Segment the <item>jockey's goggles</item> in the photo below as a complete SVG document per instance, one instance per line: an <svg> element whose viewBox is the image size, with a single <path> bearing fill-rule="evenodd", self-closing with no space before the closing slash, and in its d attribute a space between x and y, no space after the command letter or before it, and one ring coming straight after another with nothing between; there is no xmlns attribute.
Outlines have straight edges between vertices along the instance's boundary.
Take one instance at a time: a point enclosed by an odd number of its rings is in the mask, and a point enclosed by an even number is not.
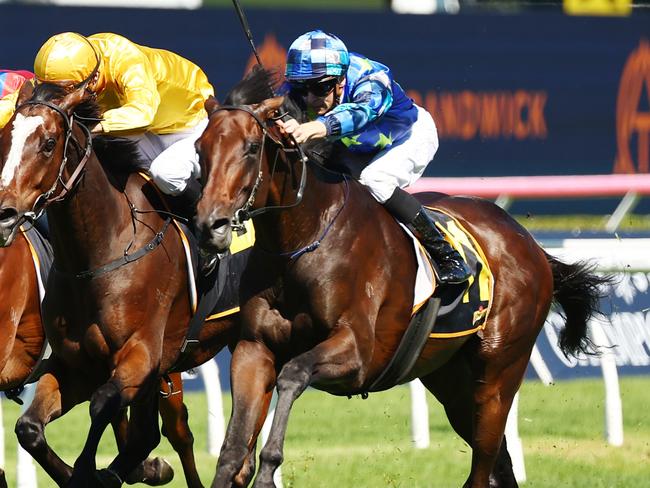
<svg viewBox="0 0 650 488"><path fill-rule="evenodd" d="M301 96L305 96L310 93L317 97L325 97L331 93L340 81L338 77L331 77L331 78L315 80L299 81L290 81L291 91Z"/></svg>

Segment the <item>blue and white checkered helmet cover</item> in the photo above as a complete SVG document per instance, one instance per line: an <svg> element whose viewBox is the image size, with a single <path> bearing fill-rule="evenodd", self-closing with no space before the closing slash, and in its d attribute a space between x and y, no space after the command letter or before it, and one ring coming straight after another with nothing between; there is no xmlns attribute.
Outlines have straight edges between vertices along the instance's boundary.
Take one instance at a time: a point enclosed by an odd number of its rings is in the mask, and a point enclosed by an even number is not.
<svg viewBox="0 0 650 488"><path fill-rule="evenodd" d="M319 30L315 30L306 33L297 38L291 45L288 51L285 75L288 80L303 80L314 79L326 76L344 76L350 63L349 54L345 44L337 37Z"/></svg>

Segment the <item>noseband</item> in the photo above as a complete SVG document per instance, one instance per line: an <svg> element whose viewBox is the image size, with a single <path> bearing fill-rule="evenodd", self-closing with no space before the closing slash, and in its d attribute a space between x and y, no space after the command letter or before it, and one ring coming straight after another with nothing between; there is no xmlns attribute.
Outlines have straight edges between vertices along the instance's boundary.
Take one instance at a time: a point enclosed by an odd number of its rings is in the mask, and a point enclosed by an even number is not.
<svg viewBox="0 0 650 488"><path fill-rule="evenodd" d="M49 102L43 101L27 101L16 108L16 112L26 105L43 105L55 111L63 118L66 132L62 159L57 177L51 188L47 191L38 196L31 210L23 214L23 218L33 223L41 216L47 207L52 203L64 200L69 193L75 188L81 179L81 176L90 157L92 150L92 137L90 131L85 125L78 122L73 114L69 116L59 107ZM82 158L77 166L66 182L63 179L63 173L66 167L68 158L68 148L71 140L79 148L83 147L79 141L74 137L72 128L75 122L85 132L86 138L85 150ZM60 183L62 190L55 196L55 192Z"/></svg>
<svg viewBox="0 0 650 488"><path fill-rule="evenodd" d="M258 157L258 174L248 199L242 207L235 211L231 224L232 229L236 231L243 231L245 221L272 210L288 209L299 205L302 200L306 183L306 163L308 159L300 145L291 137L293 141L293 147L288 147L279 139L270 133L268 126L249 106L243 105L223 105L211 112L210 116L219 111L241 111L251 115L263 132L263 138ZM264 207L254 210L250 210L254 203L257 191L263 179L262 164L262 153L264 150L266 137L279 147L281 151L285 153L296 152L302 164L302 170L300 184L296 195L296 199L294 203L287 205L270 206ZM283 114L272 119L274 120L281 118L285 115Z"/></svg>

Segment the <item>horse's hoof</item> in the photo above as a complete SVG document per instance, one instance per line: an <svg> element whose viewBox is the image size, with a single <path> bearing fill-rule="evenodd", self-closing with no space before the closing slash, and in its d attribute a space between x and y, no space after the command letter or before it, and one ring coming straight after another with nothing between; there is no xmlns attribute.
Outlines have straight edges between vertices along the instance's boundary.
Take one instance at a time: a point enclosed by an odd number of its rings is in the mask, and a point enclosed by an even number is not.
<svg viewBox="0 0 650 488"><path fill-rule="evenodd" d="M143 483L152 486L159 486L164 485L172 481L174 474L173 468L165 459L158 457L152 459L150 458L141 463L134 471L130 473L126 480L127 484Z"/></svg>
<svg viewBox="0 0 650 488"><path fill-rule="evenodd" d="M108 469L102 469L95 472L95 479L99 486L103 488L120 488L123 483L122 481L116 473Z"/></svg>

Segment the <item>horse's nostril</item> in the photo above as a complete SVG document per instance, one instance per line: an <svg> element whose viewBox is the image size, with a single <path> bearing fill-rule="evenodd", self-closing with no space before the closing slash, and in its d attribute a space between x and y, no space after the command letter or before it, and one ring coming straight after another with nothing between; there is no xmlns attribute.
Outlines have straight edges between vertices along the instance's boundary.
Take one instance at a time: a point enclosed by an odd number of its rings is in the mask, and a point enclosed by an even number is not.
<svg viewBox="0 0 650 488"><path fill-rule="evenodd" d="M212 229L218 229L225 226L229 224L229 220L225 218L220 218L222 219L217 219L212 223L211 228Z"/></svg>
<svg viewBox="0 0 650 488"><path fill-rule="evenodd" d="M3 207L5 208L0 208L0 222L8 221L17 217L18 213L17 209L10 207Z"/></svg>

